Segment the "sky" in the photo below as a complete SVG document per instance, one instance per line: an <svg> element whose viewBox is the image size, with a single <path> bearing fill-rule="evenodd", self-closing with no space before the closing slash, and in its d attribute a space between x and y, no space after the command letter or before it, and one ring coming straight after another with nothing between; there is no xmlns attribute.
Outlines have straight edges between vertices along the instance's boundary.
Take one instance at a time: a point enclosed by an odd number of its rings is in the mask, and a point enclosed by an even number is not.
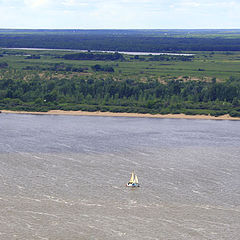
<svg viewBox="0 0 240 240"><path fill-rule="evenodd" d="M133 0L0 0L0 28L38 29L214 29L223 29L240 28L240 0L226 1L228 0Z"/></svg>

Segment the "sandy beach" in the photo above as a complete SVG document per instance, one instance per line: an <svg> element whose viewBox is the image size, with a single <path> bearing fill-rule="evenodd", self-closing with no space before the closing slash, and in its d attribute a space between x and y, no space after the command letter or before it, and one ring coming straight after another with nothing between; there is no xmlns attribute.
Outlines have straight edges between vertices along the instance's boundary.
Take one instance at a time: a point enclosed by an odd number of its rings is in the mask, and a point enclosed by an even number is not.
<svg viewBox="0 0 240 240"><path fill-rule="evenodd" d="M77 111L71 111L55 110L51 110L47 112L34 112L16 111L4 110L0 110L2 113L13 114L25 114L46 115L66 115L87 116L94 116L115 117L137 117L144 118L142 117L153 118L163 118L184 119L196 119L217 120L240 120L240 117L230 117L227 113L227 115L218 116L218 117L207 115L195 115L175 114L165 114L167 115L159 114L150 114L130 113L120 113L106 112L102 112L96 111L98 112Z"/></svg>

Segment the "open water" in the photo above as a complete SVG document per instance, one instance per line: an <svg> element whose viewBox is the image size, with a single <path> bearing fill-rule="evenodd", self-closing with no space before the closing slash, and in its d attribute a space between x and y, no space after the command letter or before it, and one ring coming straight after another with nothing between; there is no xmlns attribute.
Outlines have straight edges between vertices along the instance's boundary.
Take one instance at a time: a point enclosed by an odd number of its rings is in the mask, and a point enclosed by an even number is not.
<svg viewBox="0 0 240 240"><path fill-rule="evenodd" d="M0 118L0 239L7 240L21 239L62 240L94 239L105 240L111 239L150 240L158 239L163 240L240 240L240 121L231 121L164 119L109 117L40 115L18 115L1 113ZM124 186L128 182L132 169L137 173L141 186L135 190Z"/></svg>

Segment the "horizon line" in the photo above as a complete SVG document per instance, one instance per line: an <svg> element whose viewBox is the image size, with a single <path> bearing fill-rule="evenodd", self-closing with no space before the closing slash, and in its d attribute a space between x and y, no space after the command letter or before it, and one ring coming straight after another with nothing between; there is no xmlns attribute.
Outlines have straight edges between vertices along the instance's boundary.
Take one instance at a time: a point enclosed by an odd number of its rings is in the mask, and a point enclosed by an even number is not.
<svg viewBox="0 0 240 240"><path fill-rule="evenodd" d="M4 28L0 27L0 30L240 30L240 28L10 28Z"/></svg>

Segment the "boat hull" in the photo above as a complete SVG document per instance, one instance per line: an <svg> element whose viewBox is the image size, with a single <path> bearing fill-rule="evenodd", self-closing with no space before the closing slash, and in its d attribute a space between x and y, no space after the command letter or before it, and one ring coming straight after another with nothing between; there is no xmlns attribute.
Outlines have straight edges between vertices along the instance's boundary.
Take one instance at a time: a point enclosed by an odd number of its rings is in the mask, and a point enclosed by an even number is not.
<svg viewBox="0 0 240 240"><path fill-rule="evenodd" d="M135 183L129 183L125 185L128 187L140 187L140 185Z"/></svg>

